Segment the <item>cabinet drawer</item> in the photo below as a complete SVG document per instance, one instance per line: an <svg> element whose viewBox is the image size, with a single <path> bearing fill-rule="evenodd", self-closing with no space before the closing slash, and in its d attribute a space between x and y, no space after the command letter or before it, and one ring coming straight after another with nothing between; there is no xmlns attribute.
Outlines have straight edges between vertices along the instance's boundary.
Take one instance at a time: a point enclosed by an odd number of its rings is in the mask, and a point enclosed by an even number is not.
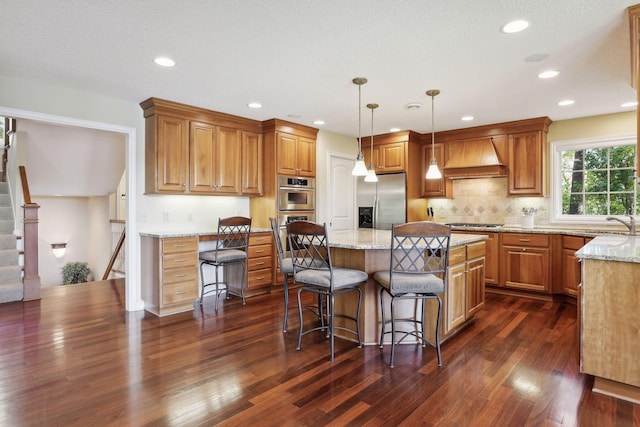
<svg viewBox="0 0 640 427"><path fill-rule="evenodd" d="M585 240L583 237L573 236L563 236L563 247L564 249L568 249L577 250L581 248L585 245Z"/></svg>
<svg viewBox="0 0 640 427"><path fill-rule="evenodd" d="M272 281L272 274L271 269L264 269L262 270L249 271L248 276L248 288L253 288L271 285Z"/></svg>
<svg viewBox="0 0 640 427"><path fill-rule="evenodd" d="M271 251L272 245L270 244L265 244L267 245L263 245L249 246L248 251L248 258L253 258L260 257L271 256Z"/></svg>
<svg viewBox="0 0 640 427"><path fill-rule="evenodd" d="M253 235L253 233L250 237L249 241L249 245L251 246L267 244L270 245L272 241L272 237L271 234L257 234Z"/></svg>
<svg viewBox="0 0 640 427"><path fill-rule="evenodd" d="M549 247L549 236L541 234L532 234L510 233L503 233L502 240L504 246L526 246L545 247Z"/></svg>
<svg viewBox="0 0 640 427"><path fill-rule="evenodd" d="M467 245L467 259L470 259L477 258L485 256L485 251L486 245L484 241L482 242L474 243Z"/></svg>
<svg viewBox="0 0 640 427"><path fill-rule="evenodd" d="M449 256L449 265L455 265L463 262L466 261L466 247L464 246L459 246L461 247L457 247L450 249Z"/></svg>
<svg viewBox="0 0 640 427"><path fill-rule="evenodd" d="M197 252L187 252L189 253L184 253L166 254L162 256L162 265L164 269L172 268L185 267L192 267L197 265L198 260L198 256Z"/></svg>
<svg viewBox="0 0 640 427"><path fill-rule="evenodd" d="M196 282L185 282L181 283L178 283L162 286L162 304L167 305L187 301L192 301L198 298L198 287Z"/></svg>
<svg viewBox="0 0 640 427"><path fill-rule="evenodd" d="M197 238L193 237L188 237L186 238L166 238L162 239L162 253L166 254L182 252L197 252L198 248L198 242Z"/></svg>
<svg viewBox="0 0 640 427"><path fill-rule="evenodd" d="M270 268L272 259L269 255L265 257L251 258L247 261L247 267L249 271L264 269Z"/></svg>
<svg viewBox="0 0 640 427"><path fill-rule="evenodd" d="M163 285L181 282L193 281L197 281L198 276L198 272L196 268L192 266L189 267L168 269L163 270Z"/></svg>

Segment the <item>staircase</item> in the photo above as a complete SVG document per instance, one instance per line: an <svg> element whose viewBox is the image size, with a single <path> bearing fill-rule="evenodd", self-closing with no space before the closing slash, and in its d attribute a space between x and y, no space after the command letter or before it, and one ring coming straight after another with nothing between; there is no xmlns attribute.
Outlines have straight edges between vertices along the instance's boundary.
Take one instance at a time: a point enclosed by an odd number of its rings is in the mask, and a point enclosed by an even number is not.
<svg viewBox="0 0 640 427"><path fill-rule="evenodd" d="M8 184L5 182L0 182L0 303L23 300L22 268L19 263L19 252L16 248L16 237L14 234L14 227L13 210L10 197L8 193Z"/></svg>

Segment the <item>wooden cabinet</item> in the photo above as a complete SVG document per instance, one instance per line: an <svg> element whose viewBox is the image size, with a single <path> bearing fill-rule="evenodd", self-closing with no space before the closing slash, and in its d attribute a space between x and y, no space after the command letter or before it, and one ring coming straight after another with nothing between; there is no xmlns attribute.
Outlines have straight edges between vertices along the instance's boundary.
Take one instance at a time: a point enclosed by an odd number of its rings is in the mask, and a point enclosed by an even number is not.
<svg viewBox="0 0 640 427"><path fill-rule="evenodd" d="M152 139L157 143L147 145L145 155L146 193L160 192L183 193L187 191L189 160L189 125L187 120L165 115L158 115L146 121L146 137Z"/></svg>
<svg viewBox="0 0 640 427"><path fill-rule="evenodd" d="M466 246L456 247L451 250L449 256L449 263L447 279L447 289L444 301L444 306L446 310L444 317L444 335L449 334L470 319L484 306L485 296L485 271L484 267L485 261L485 242L477 242Z"/></svg>
<svg viewBox="0 0 640 427"><path fill-rule="evenodd" d="M140 104L143 109L146 123L145 132L145 194L238 195L260 195L262 183L262 144L260 122L252 120L154 98L150 98Z"/></svg>
<svg viewBox="0 0 640 427"><path fill-rule="evenodd" d="M449 256L449 264L447 276L447 281L446 304L444 304L446 311L444 316L445 320L445 334L451 331L462 324L466 319L466 247L457 247L451 250Z"/></svg>
<svg viewBox="0 0 640 427"><path fill-rule="evenodd" d="M234 194L240 194L241 141L241 132L235 129L206 123L190 122L190 172L189 189L191 193L215 194L219 193Z"/></svg>
<svg viewBox="0 0 640 427"><path fill-rule="evenodd" d="M467 274L466 306L466 320L472 317L484 306L485 298L485 264L486 242L479 242L467 245L467 253L466 270Z"/></svg>
<svg viewBox="0 0 640 427"><path fill-rule="evenodd" d="M243 131L242 134L242 194L247 195L262 195L263 155L263 147L262 136L258 133Z"/></svg>
<svg viewBox="0 0 640 427"><path fill-rule="evenodd" d="M198 274L198 237L162 238L143 236L141 242L142 297L145 303L145 309L154 314L160 316L168 315L193 309L193 302L199 297Z"/></svg>
<svg viewBox="0 0 640 427"><path fill-rule="evenodd" d="M539 131L524 132L509 134L509 163L508 186L508 195L513 196L545 196L547 192L547 152L546 133Z"/></svg>
<svg viewBox="0 0 640 427"><path fill-rule="evenodd" d="M421 197L436 198L453 198L453 181L449 179L444 178L444 173L442 179L426 179L425 177L431 161L432 155L434 153L439 167L441 170L445 163L445 155L444 144L440 143L435 143L432 151L432 144L426 144L422 146L422 151L421 162L422 166L421 175L422 188Z"/></svg>
<svg viewBox="0 0 640 427"><path fill-rule="evenodd" d="M562 291L567 295L578 297L578 287L581 281L581 271L580 260L575 256L575 252L592 239L578 236L562 236L562 259L561 263L562 275Z"/></svg>
<svg viewBox="0 0 640 427"><path fill-rule="evenodd" d="M277 132L276 137L276 172L280 175L287 175L315 177L316 172L315 139L305 137L281 132Z"/></svg>
<svg viewBox="0 0 640 427"><path fill-rule="evenodd" d="M550 293L551 267L550 235L519 233L503 233L501 254L502 264L502 275L504 282L503 286L530 291Z"/></svg>
<svg viewBox="0 0 640 427"><path fill-rule="evenodd" d="M370 144L365 144L363 138L363 145L362 149L365 159L365 163L369 168L372 158L374 168L377 174L381 174L398 172L402 172L406 171L406 142L399 142L384 144L374 145L372 154Z"/></svg>
<svg viewBox="0 0 640 427"><path fill-rule="evenodd" d="M257 232L251 234L249 244L247 265L248 275L247 288L249 292L248 295L255 294L255 289L263 288L263 292L269 292L273 276L273 261L272 257L273 249L273 239L270 232Z"/></svg>

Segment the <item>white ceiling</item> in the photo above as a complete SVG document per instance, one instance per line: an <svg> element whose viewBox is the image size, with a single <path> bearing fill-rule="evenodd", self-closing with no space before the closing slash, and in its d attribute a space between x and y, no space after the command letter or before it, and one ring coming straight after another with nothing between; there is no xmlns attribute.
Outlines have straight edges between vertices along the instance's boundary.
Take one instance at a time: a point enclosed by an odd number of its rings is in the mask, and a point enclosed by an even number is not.
<svg viewBox="0 0 640 427"><path fill-rule="evenodd" d="M619 104L637 98L630 84L629 34L626 8L639 0L281 0L136 0L87 1L83 0L26 0L1 3L0 74L67 85L138 102L153 96L260 120L276 117L355 137L358 133L357 88L351 81L360 75L370 80L362 89L362 105L373 101L381 105L376 111L374 133L386 133L391 126L428 133L431 129L430 102L424 91L434 88L442 90L435 102L437 131L543 116L558 120L624 111ZM523 33L508 35L500 32L501 25L518 17L532 23ZM154 56L171 56L178 65L166 70L153 64ZM562 72L553 80L539 80L536 74L550 68ZM370 112L363 107L362 134L370 134ZM568 98L576 100L573 106L559 108L556 102ZM404 106L411 101L423 103L422 109L409 111ZM264 104L261 110L250 110L246 104L254 100ZM529 62L526 58L540 54L550 55L541 62ZM459 121L466 114L476 116L473 122ZM322 127L311 124L315 118L327 122Z"/></svg>

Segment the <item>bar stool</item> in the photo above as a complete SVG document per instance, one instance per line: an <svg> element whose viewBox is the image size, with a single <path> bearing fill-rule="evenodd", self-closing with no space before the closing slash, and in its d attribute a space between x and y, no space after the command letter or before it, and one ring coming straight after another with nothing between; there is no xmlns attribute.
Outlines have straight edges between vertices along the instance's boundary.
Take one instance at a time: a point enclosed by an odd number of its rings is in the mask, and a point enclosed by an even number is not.
<svg viewBox="0 0 640 427"><path fill-rule="evenodd" d="M218 222L218 229L216 245L214 250L201 252L199 254L200 267L201 289L200 303L202 306L204 296L211 293L215 292L216 298L215 310L218 311L218 302L221 292L227 290L227 299L232 291L229 282L225 283L225 287L221 289L218 271L219 267L225 267L236 264L242 264L240 288L240 294L243 305L245 304L246 272L247 248L248 248L251 225L251 218L236 216L237 217L220 218ZM203 268L206 265L213 266L215 271L215 282L206 283ZM215 286L215 290L206 291L208 286Z"/></svg>

